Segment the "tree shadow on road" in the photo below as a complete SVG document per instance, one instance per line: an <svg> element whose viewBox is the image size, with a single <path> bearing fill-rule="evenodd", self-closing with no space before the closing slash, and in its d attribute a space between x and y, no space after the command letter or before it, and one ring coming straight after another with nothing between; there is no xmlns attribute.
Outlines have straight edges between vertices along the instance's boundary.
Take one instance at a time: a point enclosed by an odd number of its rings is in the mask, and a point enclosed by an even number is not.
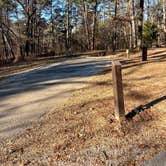
<svg viewBox="0 0 166 166"><path fill-rule="evenodd" d="M87 82L85 81L78 81L78 82L74 79L83 79L87 77L96 75L100 72L105 69L105 65L111 64L110 61L97 59L98 60L92 61L93 60L86 62L80 62L72 64L63 64L53 65L49 67L46 67L42 69L29 72L22 74L21 74L1 80L0 85L0 99L2 100L6 100L4 99L13 95L28 92L32 92L53 86L57 85L72 84L73 84L73 86L78 83L81 84L81 83L85 84Z"/></svg>

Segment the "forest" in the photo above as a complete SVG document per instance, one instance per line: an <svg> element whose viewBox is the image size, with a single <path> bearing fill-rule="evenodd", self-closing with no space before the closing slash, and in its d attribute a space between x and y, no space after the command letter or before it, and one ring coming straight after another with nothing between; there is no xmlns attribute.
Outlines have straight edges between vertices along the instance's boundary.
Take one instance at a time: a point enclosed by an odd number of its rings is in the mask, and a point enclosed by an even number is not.
<svg viewBox="0 0 166 166"><path fill-rule="evenodd" d="M23 61L27 58L31 58L40 56L69 55L79 52L83 52L91 50L109 50L114 52L127 49L134 50L138 50L144 47L161 47L165 41L166 33L166 0L83 0L0 0L0 64L15 63L19 61Z"/></svg>

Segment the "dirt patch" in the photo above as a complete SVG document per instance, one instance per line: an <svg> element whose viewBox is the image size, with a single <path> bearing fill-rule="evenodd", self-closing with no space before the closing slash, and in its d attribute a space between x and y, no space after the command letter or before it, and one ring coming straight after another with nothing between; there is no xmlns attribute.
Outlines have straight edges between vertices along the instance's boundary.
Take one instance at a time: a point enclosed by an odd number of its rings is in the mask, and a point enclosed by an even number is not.
<svg viewBox="0 0 166 166"><path fill-rule="evenodd" d="M15 138L6 140L0 147L0 163L5 165L9 164L14 165L20 164L25 165L93 165L103 166L107 164L118 165L138 165L143 161L153 156L159 152L166 149L166 116L165 112L166 108L166 101L162 102L150 109L143 112L130 121L117 122L114 118L114 108L111 71L108 71L100 75L94 77L90 82L90 86L84 88L74 93L66 105L64 105L63 109L56 110L44 116L39 123L37 121L33 128L27 129L25 133ZM166 62L164 58L165 54L163 53L160 57L161 51L157 50L155 51L160 53L158 54L154 52L149 57L149 61L145 63L137 62L137 55L135 59L126 61L122 59L121 60L123 64L123 78L125 97L125 101L126 113L138 106L146 103L165 95L166 89Z"/></svg>

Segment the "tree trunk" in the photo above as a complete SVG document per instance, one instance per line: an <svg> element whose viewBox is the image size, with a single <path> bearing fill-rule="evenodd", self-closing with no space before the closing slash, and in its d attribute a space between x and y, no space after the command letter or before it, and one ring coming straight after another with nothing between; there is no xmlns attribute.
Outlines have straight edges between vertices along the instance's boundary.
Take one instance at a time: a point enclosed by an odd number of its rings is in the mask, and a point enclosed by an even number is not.
<svg viewBox="0 0 166 166"><path fill-rule="evenodd" d="M157 47L160 47L160 34L158 34L157 39ZM158 17L157 19L157 26L159 30L160 28L160 22Z"/></svg>
<svg viewBox="0 0 166 166"><path fill-rule="evenodd" d="M147 19L150 20L150 0L147 0Z"/></svg>
<svg viewBox="0 0 166 166"><path fill-rule="evenodd" d="M88 51L90 48L90 38L89 31L88 18L88 9L86 3L85 4L84 0L82 0L83 11L84 25L86 35L87 45Z"/></svg>
<svg viewBox="0 0 166 166"><path fill-rule="evenodd" d="M163 0L163 27L165 34L166 32L166 0Z"/></svg>
<svg viewBox="0 0 166 166"><path fill-rule="evenodd" d="M23 54L21 50L22 48L20 43L22 43L18 40L20 39L17 39L16 44L16 55L14 61L14 63L16 63L24 60L25 56L24 58L24 52Z"/></svg>
<svg viewBox="0 0 166 166"><path fill-rule="evenodd" d="M148 58L145 58L146 55L144 55L143 46L143 22L144 18L143 20L144 14L144 0L140 0L140 8L139 12L138 27L138 46L141 51L142 49L142 61L144 61Z"/></svg>
<svg viewBox="0 0 166 166"><path fill-rule="evenodd" d="M70 47L70 43L71 39L70 41L71 35L70 31L71 33L70 28L70 2L71 1L67 0L67 7L66 20L66 46L67 52Z"/></svg>
<svg viewBox="0 0 166 166"><path fill-rule="evenodd" d="M117 10L118 4L118 0L115 0L115 4L114 8L115 18L117 15Z"/></svg>
<svg viewBox="0 0 166 166"><path fill-rule="evenodd" d="M96 28L97 24L96 26L97 20L97 8L98 4L97 0L95 2L93 14L93 18L92 31L92 39L91 46L91 50L94 50L95 48L95 44L96 32Z"/></svg>
<svg viewBox="0 0 166 166"><path fill-rule="evenodd" d="M141 50L142 46L143 43L142 40L143 24L143 16L144 4L144 0L140 0L139 16L138 21L138 46Z"/></svg>
<svg viewBox="0 0 166 166"><path fill-rule="evenodd" d="M113 45L112 43L113 47L112 45L113 48L112 49L114 53L116 49L116 45L117 33L116 31L118 30L114 27L113 36L113 41L112 39ZM114 0L116 1L113 3L115 3L114 8L114 17L116 20L117 14L118 4L118 0ZM116 24L116 23L115 22L115 24Z"/></svg>
<svg viewBox="0 0 166 166"><path fill-rule="evenodd" d="M134 1L133 0L129 0L129 7L130 5L129 9L131 22L131 26L132 38L132 48L136 48L136 33L135 26L134 11Z"/></svg>

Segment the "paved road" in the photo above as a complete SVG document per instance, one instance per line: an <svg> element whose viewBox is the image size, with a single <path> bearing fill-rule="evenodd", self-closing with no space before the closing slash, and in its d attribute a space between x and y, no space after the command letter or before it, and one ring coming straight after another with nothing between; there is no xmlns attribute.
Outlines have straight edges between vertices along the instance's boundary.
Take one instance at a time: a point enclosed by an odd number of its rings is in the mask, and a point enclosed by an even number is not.
<svg viewBox="0 0 166 166"><path fill-rule="evenodd" d="M1 140L23 131L26 128L31 126L31 122L38 119L42 114L59 107L66 101L73 91L77 89L87 85L87 77L95 75L104 69L105 65L110 65L110 57L89 57L87 58L83 57L79 58L70 60L66 60L62 62L53 64L43 68L22 74L17 75L6 79L0 80L0 140Z"/></svg>
<svg viewBox="0 0 166 166"><path fill-rule="evenodd" d="M151 159L144 162L145 163L140 164L140 166L166 166L166 151L162 151L164 152L161 152L155 156Z"/></svg>

